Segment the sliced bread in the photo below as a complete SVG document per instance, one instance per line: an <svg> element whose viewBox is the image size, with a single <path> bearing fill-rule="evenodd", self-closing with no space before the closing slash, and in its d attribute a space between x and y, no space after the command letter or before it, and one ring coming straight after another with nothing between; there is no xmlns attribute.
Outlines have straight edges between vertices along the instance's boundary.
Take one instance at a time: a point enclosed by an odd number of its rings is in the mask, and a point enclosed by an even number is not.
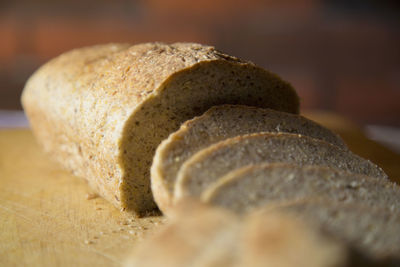
<svg viewBox="0 0 400 267"><path fill-rule="evenodd" d="M186 122L175 132L162 142L156 151L151 170L151 186L155 200L161 210L167 210L172 203L173 192L177 173L183 163L196 152L216 142L232 137L245 134L261 132L278 132L297 133L323 140L347 150L347 148L343 141L338 135L318 124L301 116L289 113L276 111L268 109L238 105L223 105L213 107L202 115Z"/></svg>
<svg viewBox="0 0 400 267"><path fill-rule="evenodd" d="M334 167L351 172L381 178L388 178L383 170L369 161L329 143L306 136L284 133L260 133L248 135L240 136L228 139L215 144L198 152L190 158L184 163L179 171L174 193L174 202L185 197L199 197L205 189L224 175L233 170L250 164L280 162L293 163L301 165L321 165Z"/></svg>
<svg viewBox="0 0 400 267"><path fill-rule="evenodd" d="M182 122L202 114L212 106L224 104L239 104L272 108L288 112L298 113L299 107L297 94L291 86L275 75L253 64L222 53L209 46L190 43L165 44L161 43L148 43L139 45L119 44L109 44L77 49L63 54L45 64L30 77L25 86L22 96L22 103L34 133L40 143L53 159L78 176L86 178L95 191L119 208L142 213L155 207L150 186L150 168L156 147L172 132L177 130Z"/></svg>
<svg viewBox="0 0 400 267"><path fill-rule="evenodd" d="M400 213L400 188L396 185L388 180L353 173L324 166L301 166L288 163L266 163L268 164L251 165L232 171L218 180L204 191L201 196L203 201L210 204L224 207L239 213L244 213L255 208L263 206L271 202L277 201L294 200L317 197L336 202L353 202L371 206L389 207L395 212Z"/></svg>
<svg viewBox="0 0 400 267"><path fill-rule="evenodd" d="M125 262L126 267L138 266L143 267L163 266L168 267L190 266L205 267L242 267L253 266L290 267L294 266L305 267L354 267L360 265L352 265L350 252L345 245L316 228L312 228L303 221L292 216L278 212L261 213L242 218L223 210L202 206L198 207L192 204L180 211L175 212L175 217L166 225L152 236L138 244Z"/></svg>
<svg viewBox="0 0 400 267"><path fill-rule="evenodd" d="M318 199L309 199L307 200L288 203L274 204L265 209L267 213L274 211L288 212L298 217L306 220L309 224L322 229L342 240L354 247L365 255L369 255L372 259L383 262L381 266L399 266L400 262L400 214L384 208L368 205L363 205L359 203L340 203ZM387 265L383 265L384 261Z"/></svg>
<svg viewBox="0 0 400 267"><path fill-rule="evenodd" d="M186 203L174 208L173 214L167 224L163 226L156 232L142 242L138 243L125 262L125 267L179 267L194 266L215 267L219 266L224 267L235 266L239 256L236 252L237 234L240 227L238 217L234 214L222 209L214 208L195 202Z"/></svg>
<svg viewBox="0 0 400 267"><path fill-rule="evenodd" d="M244 225L240 235L239 243L241 244L240 257L240 266L265 267L287 267L291 266L316 267L328 266L333 267L360 267L375 266L370 260L368 256L359 253L331 235L297 217L279 210L272 212L253 212L244 217Z"/></svg>

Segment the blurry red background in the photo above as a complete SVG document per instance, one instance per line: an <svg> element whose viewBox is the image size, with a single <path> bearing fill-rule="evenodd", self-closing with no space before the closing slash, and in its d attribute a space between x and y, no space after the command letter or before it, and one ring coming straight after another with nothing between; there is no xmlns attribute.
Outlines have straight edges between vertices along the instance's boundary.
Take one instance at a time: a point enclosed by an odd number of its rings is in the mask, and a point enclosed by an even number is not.
<svg viewBox="0 0 400 267"><path fill-rule="evenodd" d="M276 73L293 84L302 98L302 109L323 109L337 112L361 123L376 123L400 126L400 1L356 0L300 0L296 1L262 0L207 0L203 1L173 0L151 0L145 1L111 0L24 0L24 1L0 1L0 109L20 109L19 96L26 80L36 68L51 58L69 49L93 44L111 42L126 42L135 43L151 41L162 41L166 42L185 41L197 42L214 45L220 50L252 61Z"/></svg>

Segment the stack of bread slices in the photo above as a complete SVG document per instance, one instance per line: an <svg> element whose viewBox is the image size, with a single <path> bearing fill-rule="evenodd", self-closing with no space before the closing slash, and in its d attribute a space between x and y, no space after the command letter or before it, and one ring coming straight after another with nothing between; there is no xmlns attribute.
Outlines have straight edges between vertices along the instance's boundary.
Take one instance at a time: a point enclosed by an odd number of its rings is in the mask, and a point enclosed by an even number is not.
<svg viewBox="0 0 400 267"><path fill-rule="evenodd" d="M139 267L154 266L177 267L196 266L209 267L213 266L224 267L340 267L392 266L396 266L396 261L380 260L375 260L361 253L338 238L323 230L320 226L308 223L297 216L275 206L267 206L249 213L245 216L241 216L220 208L202 204L201 202L187 201L179 203L174 209L168 224L161 227L151 236L134 248L125 261L125 267Z"/></svg>
<svg viewBox="0 0 400 267"><path fill-rule="evenodd" d="M400 256L400 191L398 186L391 182L381 168L369 161L351 152L339 136L326 128L302 116L269 109L237 105L222 105L213 107L202 115L182 124L179 130L173 133L157 148L151 169L152 192L157 203L165 215L173 214L176 205L188 202L197 201L227 209L242 216L260 210L278 210L300 217L309 223L323 229L361 253L377 261Z"/></svg>

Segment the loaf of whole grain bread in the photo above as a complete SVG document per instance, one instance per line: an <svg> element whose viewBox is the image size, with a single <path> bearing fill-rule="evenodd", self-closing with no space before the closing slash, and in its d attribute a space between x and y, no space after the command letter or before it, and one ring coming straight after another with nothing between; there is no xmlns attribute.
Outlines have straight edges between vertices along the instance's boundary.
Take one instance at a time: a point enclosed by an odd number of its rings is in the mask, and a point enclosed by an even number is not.
<svg viewBox="0 0 400 267"><path fill-rule="evenodd" d="M102 45L78 49L63 54L47 63L34 73L25 86L22 97L22 103L38 141L53 158L76 175L86 178L91 186L102 196L113 203L117 207L141 213L155 207L150 188L149 170L154 152L159 143L172 132L178 129L182 122L204 112L212 106L229 103L265 107L297 114L299 106L297 94L291 86L275 75L249 62L232 57L217 51L213 47L190 43L177 43L169 45L161 43L148 43L139 45L119 44Z"/></svg>

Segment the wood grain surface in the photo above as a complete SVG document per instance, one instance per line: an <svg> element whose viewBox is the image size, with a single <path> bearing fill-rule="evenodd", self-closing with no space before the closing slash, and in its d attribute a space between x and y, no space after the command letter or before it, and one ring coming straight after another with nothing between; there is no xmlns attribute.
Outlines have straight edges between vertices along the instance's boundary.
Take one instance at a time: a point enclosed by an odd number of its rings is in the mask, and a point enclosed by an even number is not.
<svg viewBox="0 0 400 267"><path fill-rule="evenodd" d="M163 221L162 216L157 216L142 218L135 218L118 210L101 198L95 197L84 180L74 177L61 169L45 157L37 145L30 131L26 130L6 130L0 132L0 266L120 266L126 254L135 242L143 238L145 234Z"/></svg>
<svg viewBox="0 0 400 267"><path fill-rule="evenodd" d="M62 170L43 154L29 130L1 130L0 135L0 266L120 266L129 250L159 225L165 222L164 217L155 215L144 218L136 218L129 214L121 212L101 198L95 196L84 180L75 177ZM355 125L348 121L333 114L319 112L305 114L310 118L320 122L339 133L345 140L352 151L380 165L387 173L393 181L400 182L400 156L376 143L367 139Z"/></svg>

